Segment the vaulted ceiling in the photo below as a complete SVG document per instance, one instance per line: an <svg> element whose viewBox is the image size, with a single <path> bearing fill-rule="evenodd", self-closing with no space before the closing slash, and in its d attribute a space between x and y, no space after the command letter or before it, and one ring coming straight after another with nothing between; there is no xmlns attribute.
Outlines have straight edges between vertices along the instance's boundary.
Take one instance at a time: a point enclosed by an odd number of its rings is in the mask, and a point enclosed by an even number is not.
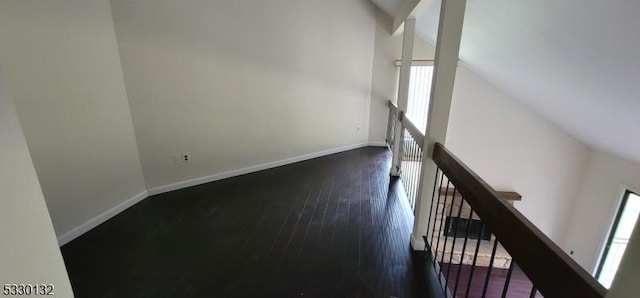
<svg viewBox="0 0 640 298"><path fill-rule="evenodd" d="M508 1L504 0L467 0L467 4L460 55L460 59L475 71L496 86L566 132L589 146L640 163L640 16L640 0L567 0L563 1L541 0ZM436 39L440 1L435 1L418 15L417 31L433 43ZM402 0L373 0L378 6L391 15Z"/></svg>

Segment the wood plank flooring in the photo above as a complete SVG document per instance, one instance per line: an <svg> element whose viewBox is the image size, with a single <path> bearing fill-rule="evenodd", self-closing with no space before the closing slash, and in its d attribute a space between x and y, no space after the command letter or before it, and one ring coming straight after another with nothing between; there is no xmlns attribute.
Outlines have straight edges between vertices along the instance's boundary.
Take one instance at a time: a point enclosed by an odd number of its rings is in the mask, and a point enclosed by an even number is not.
<svg viewBox="0 0 640 298"><path fill-rule="evenodd" d="M64 246L62 251L76 297L391 297L434 297L437 293L426 280L425 261L410 251L409 240L413 216L398 182L389 179L390 153L386 148L368 147L150 197Z"/></svg>

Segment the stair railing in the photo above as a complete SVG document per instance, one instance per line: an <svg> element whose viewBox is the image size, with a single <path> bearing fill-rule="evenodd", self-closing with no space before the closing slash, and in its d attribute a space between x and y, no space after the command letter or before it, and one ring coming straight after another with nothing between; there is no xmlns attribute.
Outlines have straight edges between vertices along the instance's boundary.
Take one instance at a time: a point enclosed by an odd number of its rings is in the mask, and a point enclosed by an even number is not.
<svg viewBox="0 0 640 298"><path fill-rule="evenodd" d="M439 276L443 290L448 297L560 297L600 298L606 296L606 289L574 261L551 240L509 203L505 199L504 195L497 192L442 145L438 143L434 147L432 158L438 167L433 189L426 234L423 238L426 244L425 250L434 261L433 265ZM517 273L527 279L531 287L526 293L516 291L510 284ZM506 276L496 277L495 272L501 267L502 272L506 271ZM479 220L482 224L472 227L472 220Z"/></svg>
<svg viewBox="0 0 640 298"><path fill-rule="evenodd" d="M424 135L406 115L403 111L401 111L389 100L389 115L387 131L387 143L392 151L393 149L395 125L401 125L400 144L399 149L398 147L400 159L397 166L400 178L412 210L415 210L416 201L419 197L419 186L421 177L424 137Z"/></svg>

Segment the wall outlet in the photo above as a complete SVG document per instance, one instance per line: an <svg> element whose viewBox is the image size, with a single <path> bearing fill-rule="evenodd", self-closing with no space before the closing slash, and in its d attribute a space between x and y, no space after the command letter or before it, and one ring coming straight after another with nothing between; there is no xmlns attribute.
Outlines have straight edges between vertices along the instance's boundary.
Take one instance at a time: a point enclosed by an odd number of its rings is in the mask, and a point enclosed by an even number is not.
<svg viewBox="0 0 640 298"><path fill-rule="evenodd" d="M175 154L173 155L172 156L172 157L174 161L174 163L178 164L182 162L182 158L181 154Z"/></svg>
<svg viewBox="0 0 640 298"><path fill-rule="evenodd" d="M358 131L358 133L361 129L361 126L359 125L357 126L356 127L356 131Z"/></svg>
<svg viewBox="0 0 640 298"><path fill-rule="evenodd" d="M189 163L191 161L191 157L190 153L184 153L181 155L181 159L182 163Z"/></svg>

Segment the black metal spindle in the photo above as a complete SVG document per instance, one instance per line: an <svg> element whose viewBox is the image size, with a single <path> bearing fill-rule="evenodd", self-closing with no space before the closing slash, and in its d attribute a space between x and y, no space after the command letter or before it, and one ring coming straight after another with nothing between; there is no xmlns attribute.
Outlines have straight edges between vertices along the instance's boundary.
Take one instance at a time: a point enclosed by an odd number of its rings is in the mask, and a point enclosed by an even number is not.
<svg viewBox="0 0 640 298"><path fill-rule="evenodd" d="M416 182L415 180L416 188L416 202L414 202L414 215L415 213L415 205L416 207L418 197L421 195L420 191L421 171L422 165L421 160L422 154L422 150L417 142L415 143L416 149L416 158L415 156L416 162Z"/></svg>
<svg viewBox="0 0 640 298"><path fill-rule="evenodd" d="M391 119L390 128L390 142L392 149L394 145L395 133L395 128L396 124L397 112L390 111L391 115L390 114Z"/></svg>
<svg viewBox="0 0 640 298"><path fill-rule="evenodd" d="M444 175L444 174L441 170L440 173L440 182L437 190L438 196L438 200L436 206L436 214L434 214L434 220L431 238L430 247L432 243L433 245L434 239L435 231L437 215L437 209L439 208L441 196L441 191ZM434 251L434 262L435 260L435 253L437 250L437 245ZM436 177L437 179L437 174Z"/></svg>
<svg viewBox="0 0 640 298"><path fill-rule="evenodd" d="M422 166L420 156L421 158L422 153L421 149L417 142L415 143L416 151L415 155L416 165L416 169L415 167L416 175L416 204L418 198L420 194L420 188L421 168Z"/></svg>
<svg viewBox="0 0 640 298"><path fill-rule="evenodd" d="M412 135L409 134L408 148L407 161L407 177L408 175L407 184L407 188L410 195L409 204L413 204L414 193L413 190L413 163L412 159L413 151L413 139Z"/></svg>
<svg viewBox="0 0 640 298"><path fill-rule="evenodd" d="M443 204L441 218L440 217L439 233L443 233L443 228L444 220L445 222L444 216L446 213L446 202L449 190L449 186L451 183L448 179L445 194L445 201ZM438 251L441 236L439 234L438 236L436 246L434 262L434 266L436 262L437 264L437 259L438 255L437 254L437 249ZM444 253L445 249L443 247L443 255ZM440 266L440 270L441 272L441 268Z"/></svg>
<svg viewBox="0 0 640 298"><path fill-rule="evenodd" d="M456 278L456 283L454 287L454 295L452 296L456 297L458 286L460 279L461 272L462 266L461 268L464 258L467 244L470 231L471 225L470 223L473 217L473 208L470 208L469 219L469 223L467 223L467 228L465 233L465 237L461 254L461 257ZM462 205L464 205L464 198L460 198L462 199L461 204Z"/></svg>
<svg viewBox="0 0 640 298"><path fill-rule="evenodd" d="M405 137L405 130L404 126L400 123L401 124L401 128L399 138L400 136L400 142L398 150L399 150L398 155L399 157L398 164L395 165L397 170L398 176L402 176L402 162L404 159L405 150L406 142L404 139Z"/></svg>
<svg viewBox="0 0 640 298"><path fill-rule="evenodd" d="M537 290L534 284L532 287L532 289L529 297L531 298L535 298L537 294Z"/></svg>
<svg viewBox="0 0 640 298"><path fill-rule="evenodd" d="M478 237L475 251L471 269L469 276L468 285L466 291L465 297L468 297L470 292L471 284L477 261L477 258L480 246L480 241L481 241L480 237ZM484 234L485 227L486 226L482 225L480 235Z"/></svg>
<svg viewBox="0 0 640 298"><path fill-rule="evenodd" d="M412 168L413 176L413 183L412 181L413 187L413 196L412 209L415 210L414 208L417 198L417 184L418 180L417 177L418 177L416 169L417 167L417 163L415 159L415 157L417 153L417 144L414 139L411 146L413 147L412 154L413 154L412 159L414 164Z"/></svg>
<svg viewBox="0 0 640 298"><path fill-rule="evenodd" d="M388 120L388 124L386 133L386 137L385 141L389 146L391 138L390 136L392 134L390 133L391 127L391 123L393 119L392 116L392 111L390 107L389 111Z"/></svg>
<svg viewBox="0 0 640 298"><path fill-rule="evenodd" d="M448 217L450 221L450 225L452 225L452 214L454 205L453 203L455 200L456 193L457 189L455 185L454 186L451 205L450 208ZM448 233L445 233L445 236L443 248L443 253L441 259L441 265L444 261L444 257L446 252L446 246L448 239ZM446 200L445 198L445 202L446 204ZM451 228L451 227L452 226L448 227Z"/></svg>
<svg viewBox="0 0 640 298"><path fill-rule="evenodd" d="M411 203L412 211L414 208L417 194L416 185L416 179L415 164L414 157L416 153L416 143L412 135L411 137L411 157L410 159L412 164L411 169L411 190L412 194Z"/></svg>
<svg viewBox="0 0 640 298"><path fill-rule="evenodd" d="M453 259L453 255L455 248L456 240L458 236L458 229L461 219L463 203L464 201L462 197L459 199L461 200L456 219L454 229L454 236L453 236L451 252L447 272L445 286L446 287L448 286L449 276L451 271L451 267ZM452 210L455 203L455 190L454 192L454 196L452 200ZM460 270L460 264L458 267L458 273ZM451 218L451 225L453 225L453 221ZM463 256L465 255L461 255L461 259ZM461 262L458 263L461 264Z"/></svg>
<svg viewBox="0 0 640 298"><path fill-rule="evenodd" d="M514 263L513 259L510 264L506 278L505 283L502 294L502 298L506 298L510 282L511 277L513 272Z"/></svg>
<svg viewBox="0 0 640 298"><path fill-rule="evenodd" d="M395 128L396 120L395 122L397 115L392 111L390 111L391 122L390 123L390 128L389 141L390 147L393 151L395 136L394 137L395 132Z"/></svg>
<svg viewBox="0 0 640 298"><path fill-rule="evenodd" d="M431 223L431 218L433 214L433 208L435 201L435 193L437 182L438 176L440 172L440 168L438 166L436 170L436 175L435 175L433 188L432 195L430 210L429 214L427 227L425 236L423 237L425 244L425 253L427 249L428 246L430 250L431 248L430 242L429 244L427 240L428 233Z"/></svg>
<svg viewBox="0 0 640 298"><path fill-rule="evenodd" d="M490 278L493 265L497 248L498 244L498 241L496 237L494 244L490 260L489 266L487 270L487 274L485 280L483 292L482 297L486 297L486 293L488 288Z"/></svg>

